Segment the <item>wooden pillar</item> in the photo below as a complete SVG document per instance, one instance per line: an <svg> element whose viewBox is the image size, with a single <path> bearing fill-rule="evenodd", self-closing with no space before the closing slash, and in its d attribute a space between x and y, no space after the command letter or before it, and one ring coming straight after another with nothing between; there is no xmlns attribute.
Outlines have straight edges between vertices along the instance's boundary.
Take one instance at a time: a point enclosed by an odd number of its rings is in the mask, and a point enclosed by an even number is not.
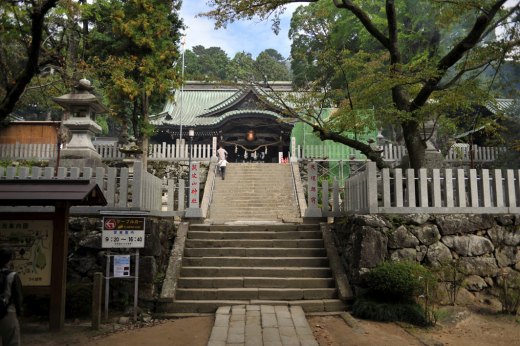
<svg viewBox="0 0 520 346"><path fill-rule="evenodd" d="M69 205L65 202L58 202L55 207L54 227L52 253L52 267L50 303L50 321L49 326L51 331L58 331L63 329L65 316L66 279L67 275L68 236Z"/></svg>

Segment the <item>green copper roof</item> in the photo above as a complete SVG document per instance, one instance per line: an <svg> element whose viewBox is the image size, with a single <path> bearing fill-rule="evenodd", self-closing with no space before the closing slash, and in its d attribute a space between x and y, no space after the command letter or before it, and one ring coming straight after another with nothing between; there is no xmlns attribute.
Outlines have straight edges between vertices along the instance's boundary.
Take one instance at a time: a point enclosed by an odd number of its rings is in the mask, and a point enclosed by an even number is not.
<svg viewBox="0 0 520 346"><path fill-rule="evenodd" d="M173 99L167 102L162 112L150 118L153 125L167 125L178 126L182 123L183 126L212 126L217 124L229 117L243 115L265 115L279 118L282 116L275 111L276 107L273 102L269 102L265 91L258 87L246 86L227 86L213 84L193 83L188 83L183 89L175 90ZM262 98L270 110L259 109L251 105L251 109L244 105L238 109L232 107L251 94L254 94L260 98ZM284 88L280 91L288 91L287 84L283 84Z"/></svg>

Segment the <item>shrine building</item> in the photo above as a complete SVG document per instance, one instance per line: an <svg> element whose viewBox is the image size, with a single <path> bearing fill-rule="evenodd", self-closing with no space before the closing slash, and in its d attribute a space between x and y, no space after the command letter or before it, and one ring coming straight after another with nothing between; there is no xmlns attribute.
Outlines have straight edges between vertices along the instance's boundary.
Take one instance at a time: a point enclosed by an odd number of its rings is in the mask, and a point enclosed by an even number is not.
<svg viewBox="0 0 520 346"><path fill-rule="evenodd" d="M175 91L173 99L167 102L163 111L151 118L151 122L158 130L151 140L152 143L176 143L182 138L187 144L190 140L188 131L193 130L193 136L191 140L193 144L212 144L213 138L228 151L230 162L250 161L255 162L278 162L279 152L286 158L289 154L293 122L284 120L283 109L277 99L292 92L291 82L271 82L267 85L249 84L227 84L212 82L191 81L184 84L182 88Z"/></svg>

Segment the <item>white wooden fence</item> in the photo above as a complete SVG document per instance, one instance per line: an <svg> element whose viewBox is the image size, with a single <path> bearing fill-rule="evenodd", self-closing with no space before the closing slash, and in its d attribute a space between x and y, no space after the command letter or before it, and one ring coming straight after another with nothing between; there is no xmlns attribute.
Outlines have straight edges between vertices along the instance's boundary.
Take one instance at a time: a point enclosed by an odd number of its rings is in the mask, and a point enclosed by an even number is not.
<svg viewBox="0 0 520 346"><path fill-rule="evenodd" d="M379 173L374 162L369 162L365 170L347 179L342 186L335 180L330 191L327 183L323 184L321 204L323 216L340 216L347 212L360 213L440 213L444 214L459 213L474 213L499 214L520 213L520 170L456 169L421 169L417 171L410 169L384 169Z"/></svg>
<svg viewBox="0 0 520 346"><path fill-rule="evenodd" d="M298 145L292 153L293 157L299 159L307 159L335 161L365 160L366 156L360 152L347 146L321 144L319 145ZM49 144L18 144L0 144L0 158L16 160L51 160L57 156L57 145ZM502 147L480 147L473 145L473 159L468 145L453 147L445 158L448 163L468 162L472 160L476 163L489 162L496 160L501 152L507 150ZM148 161L185 161L189 159L189 144L181 143L177 139L176 144L168 144L164 142L160 144L153 144L149 145ZM119 150L123 146L116 144L95 144L95 148L102 158L107 161L122 160L128 156ZM208 161L215 154L216 148L209 144L205 145L195 144L192 148L192 159L198 161ZM392 162L399 162L406 153L406 147L386 144L382 153L385 161Z"/></svg>
<svg viewBox="0 0 520 346"><path fill-rule="evenodd" d="M334 145L321 144L317 145L306 145L304 146L298 145L294 153L297 159L332 160L332 161L339 160L345 161L354 160L363 160L367 157L359 151L346 146ZM473 162L490 162L496 160L500 154L506 150L505 147L481 147L473 145ZM444 159L448 162L471 162L471 152L469 146L456 146L451 149ZM385 161L392 162L400 162L404 155L408 152L404 146L399 146L387 144L382 147L382 155Z"/></svg>
<svg viewBox="0 0 520 346"><path fill-rule="evenodd" d="M0 159L25 160L53 160L57 155L57 146L54 144L23 144L18 143L14 144L0 144ZM152 144L149 146L148 157L148 161L185 161L189 159L189 144L172 144L162 143L160 144ZM119 150L123 146L116 144L95 144L95 148L103 160L110 161L121 160L129 156ZM209 161L215 150L211 145L202 145L196 144L192 146L192 160L201 161Z"/></svg>
<svg viewBox="0 0 520 346"><path fill-rule="evenodd" d="M163 180L148 173L138 161L134 166L133 174L126 168L106 168L99 167L95 169L89 168L72 168L58 167L57 173L53 167L10 167L6 168L0 167L0 179L85 179L96 183L101 188L108 203L105 208L111 209L118 208L125 209L129 208L154 212L172 212L184 210L185 185L184 180L179 180L177 184L172 180ZM179 198L175 204L175 195Z"/></svg>

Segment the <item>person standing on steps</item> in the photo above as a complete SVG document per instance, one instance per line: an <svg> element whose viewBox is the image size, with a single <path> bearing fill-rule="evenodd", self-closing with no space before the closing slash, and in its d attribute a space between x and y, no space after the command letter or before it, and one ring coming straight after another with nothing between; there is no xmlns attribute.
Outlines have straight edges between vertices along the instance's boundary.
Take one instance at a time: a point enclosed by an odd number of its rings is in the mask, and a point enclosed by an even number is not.
<svg viewBox="0 0 520 346"><path fill-rule="evenodd" d="M217 151L217 156L219 161L224 160L226 160L228 155L228 152L224 149L222 145L219 145L219 149Z"/></svg>
<svg viewBox="0 0 520 346"><path fill-rule="evenodd" d="M9 264L12 260L13 254L12 250L6 247L0 247L0 299L4 300L7 305L7 311L5 316L0 316L0 328L1 344L4 346L17 346L21 344L20 335L20 329L18 317L21 315L22 303L22 286L21 281L17 273L9 269ZM2 305L4 302L0 302Z"/></svg>
<svg viewBox="0 0 520 346"><path fill-rule="evenodd" d="M225 172L228 161L225 159L221 160L220 159L219 163L220 173L223 181L225 178Z"/></svg>

